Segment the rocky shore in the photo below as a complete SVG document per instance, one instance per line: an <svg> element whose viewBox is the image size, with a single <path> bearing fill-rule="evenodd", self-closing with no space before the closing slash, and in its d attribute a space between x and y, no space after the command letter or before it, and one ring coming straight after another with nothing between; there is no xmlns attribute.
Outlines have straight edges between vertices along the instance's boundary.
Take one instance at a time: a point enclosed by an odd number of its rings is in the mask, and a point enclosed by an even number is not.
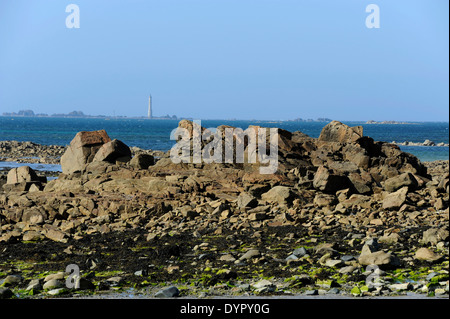
<svg viewBox="0 0 450 319"><path fill-rule="evenodd" d="M208 296L320 295L360 297L369 296L394 296L413 292L429 296L448 296L449 174L448 161L421 163L415 156L403 152L394 144L377 142L363 134L362 127L350 127L334 121L326 125L317 139L298 132L278 131L278 171L274 174L259 174L260 163L224 164L174 164L168 153L147 151L129 147L120 141L110 139L105 131L79 132L68 147L46 147L27 142L8 147L12 142L0 142L0 157L33 158L61 164L63 172L57 179L49 180L24 166L0 174L0 298L37 298L104 294L133 288L135 292L149 297ZM65 272L68 265L76 265L80 270L79 277ZM192 131L192 122L183 120L178 125ZM67 288L67 280L77 281L79 288Z"/></svg>

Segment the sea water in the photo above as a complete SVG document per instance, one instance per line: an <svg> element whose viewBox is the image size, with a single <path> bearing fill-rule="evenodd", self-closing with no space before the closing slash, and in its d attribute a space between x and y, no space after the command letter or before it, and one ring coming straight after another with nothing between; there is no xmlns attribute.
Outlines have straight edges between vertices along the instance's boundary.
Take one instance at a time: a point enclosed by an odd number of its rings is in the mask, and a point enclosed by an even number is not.
<svg viewBox="0 0 450 319"><path fill-rule="evenodd" d="M135 146L145 149L168 151L176 142L170 139L170 132L177 127L180 120L119 118L86 118L20 117L0 117L0 140L30 141L35 143L47 145L68 145L78 131L106 130L111 139L117 138L130 146ZM400 124L366 124L362 122L350 122L342 121L349 126L363 125L364 135L372 137L376 141L395 142L423 142L427 139L436 143L449 143L449 122L427 122ZM258 125L266 127L278 127L290 131L300 131L312 137L318 137L323 127L329 123L325 122L266 121L234 120L200 120L203 127L213 128L223 124L241 128L245 130L249 125ZM416 156L422 161L449 160L449 148L434 146L399 146L402 150Z"/></svg>

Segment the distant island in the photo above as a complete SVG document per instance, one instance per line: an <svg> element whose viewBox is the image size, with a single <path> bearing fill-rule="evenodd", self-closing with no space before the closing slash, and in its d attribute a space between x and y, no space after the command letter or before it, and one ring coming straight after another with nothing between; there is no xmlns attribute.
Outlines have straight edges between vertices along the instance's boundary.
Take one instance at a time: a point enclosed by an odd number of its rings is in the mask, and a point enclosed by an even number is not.
<svg viewBox="0 0 450 319"><path fill-rule="evenodd" d="M370 120L365 123L366 124L414 124L416 123L406 122L390 121L378 121Z"/></svg>
<svg viewBox="0 0 450 319"><path fill-rule="evenodd" d="M333 119L325 118L318 118L315 120L311 119L307 119L297 118L292 120L288 120L285 122L331 122L332 120Z"/></svg>
<svg viewBox="0 0 450 319"><path fill-rule="evenodd" d="M139 117L115 116L99 115L87 115L80 111L73 111L67 114L63 113L57 113L50 115L43 113L36 113L32 110L21 110L18 112L11 112L13 113L5 112L1 116L10 117L45 117L68 118L145 118L149 118L145 116ZM171 116L169 115L158 117L152 116L152 119L167 119L178 120L178 118L175 114Z"/></svg>

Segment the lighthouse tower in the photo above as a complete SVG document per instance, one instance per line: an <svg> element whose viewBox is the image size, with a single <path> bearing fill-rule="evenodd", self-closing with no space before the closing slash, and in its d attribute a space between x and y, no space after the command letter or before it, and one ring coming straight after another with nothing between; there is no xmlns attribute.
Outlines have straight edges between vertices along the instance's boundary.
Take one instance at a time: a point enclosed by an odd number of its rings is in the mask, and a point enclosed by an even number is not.
<svg viewBox="0 0 450 319"><path fill-rule="evenodd" d="M149 94L148 110L148 117L149 119L153 118L152 113L152 96L150 95Z"/></svg>

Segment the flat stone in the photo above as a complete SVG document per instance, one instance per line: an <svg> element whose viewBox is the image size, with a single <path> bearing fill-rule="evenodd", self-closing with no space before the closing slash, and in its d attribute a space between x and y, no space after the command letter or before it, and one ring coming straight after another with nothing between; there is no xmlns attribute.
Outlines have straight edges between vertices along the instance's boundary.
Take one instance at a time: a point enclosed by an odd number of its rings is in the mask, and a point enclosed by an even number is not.
<svg viewBox="0 0 450 319"><path fill-rule="evenodd" d="M414 258L420 260L428 261L431 262L435 262L440 260L444 257L443 256L435 253L429 249L427 248L419 248L416 252Z"/></svg>
<svg viewBox="0 0 450 319"><path fill-rule="evenodd" d="M64 272L60 272L56 273L47 275L44 279L44 282L48 282L48 281L56 279L59 280L63 280L64 278L64 274L65 276Z"/></svg>
<svg viewBox="0 0 450 319"><path fill-rule="evenodd" d="M54 288L56 289L52 289L48 291L47 290L47 294L55 296L58 295L60 295L66 292L68 290L65 288Z"/></svg>
<svg viewBox="0 0 450 319"><path fill-rule="evenodd" d="M258 257L261 255L260 251L256 249L250 249L250 250L243 254L239 259L240 260L247 260Z"/></svg>
<svg viewBox="0 0 450 319"><path fill-rule="evenodd" d="M236 261L236 259L233 255L229 254L225 254L227 255L223 255L218 259L222 261L227 261L232 262Z"/></svg>

